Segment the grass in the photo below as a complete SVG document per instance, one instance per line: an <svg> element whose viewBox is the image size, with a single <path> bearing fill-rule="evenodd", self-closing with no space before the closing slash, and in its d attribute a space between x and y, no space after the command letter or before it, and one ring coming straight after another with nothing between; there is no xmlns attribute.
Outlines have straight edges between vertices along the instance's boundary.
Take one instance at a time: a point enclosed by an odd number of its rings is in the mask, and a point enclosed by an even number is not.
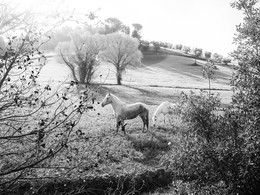
<svg viewBox="0 0 260 195"><path fill-rule="evenodd" d="M163 101L177 102L179 94L183 91L188 94L191 89L196 92L207 90L208 85L208 81L202 77L202 66L206 61L197 60L198 66L193 66L194 59L180 55L172 55L160 54L156 55L146 54L143 59L141 67L128 69L123 77L123 86L114 85L116 81L113 66L103 63L100 67L96 74L95 82L103 85L96 87L97 96L97 100L94 104L94 109L84 114L83 118L78 128L82 130L86 139L76 143L76 145L82 144L82 155L80 167L82 175L86 178L107 175L113 176L118 175L139 175L147 171L159 169L163 169L168 166L163 159L168 155L179 147L180 120L173 118L173 125L168 124L164 125L161 117L158 128L150 126L150 131L147 133L142 133L142 123L140 118L127 121L126 132L125 136L122 131L116 134L115 129L115 119L111 105L105 107L101 107L100 103L107 92L112 92L122 100L128 103L138 102L139 101L148 104L150 115L150 124L152 123L151 117L158 105ZM229 83L233 69L219 64L216 76L218 78L212 82L213 93L219 93L223 104L229 104L232 92ZM56 62L55 59L49 58L46 67L43 67L39 80L41 82L47 82L51 81L55 86L65 79L69 79L69 69L64 65ZM150 185L157 185L153 183Z"/></svg>

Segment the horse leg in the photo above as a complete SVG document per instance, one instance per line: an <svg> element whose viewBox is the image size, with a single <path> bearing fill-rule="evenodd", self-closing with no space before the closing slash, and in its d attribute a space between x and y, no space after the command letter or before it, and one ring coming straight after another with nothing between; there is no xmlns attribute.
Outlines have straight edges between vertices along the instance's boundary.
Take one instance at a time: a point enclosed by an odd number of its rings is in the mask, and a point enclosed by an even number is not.
<svg viewBox="0 0 260 195"><path fill-rule="evenodd" d="M149 129L149 120L148 113L146 117L145 116L146 120L146 122L147 132Z"/></svg>
<svg viewBox="0 0 260 195"><path fill-rule="evenodd" d="M143 128L142 132L144 132L145 128L145 118L143 114L141 114L139 115L142 120L143 124Z"/></svg>
<svg viewBox="0 0 260 195"><path fill-rule="evenodd" d="M147 131L148 131L149 121L148 112L147 112L140 114L140 116L143 122L143 131L142 132L146 131L145 130L145 125L147 127Z"/></svg>
<svg viewBox="0 0 260 195"><path fill-rule="evenodd" d="M118 130L121 123L121 119L120 121L117 117L116 119L116 131L118 134Z"/></svg>
<svg viewBox="0 0 260 195"><path fill-rule="evenodd" d="M119 121L121 122L121 130L125 133L123 134L127 134L125 132L125 126L128 124L124 124L124 120Z"/></svg>

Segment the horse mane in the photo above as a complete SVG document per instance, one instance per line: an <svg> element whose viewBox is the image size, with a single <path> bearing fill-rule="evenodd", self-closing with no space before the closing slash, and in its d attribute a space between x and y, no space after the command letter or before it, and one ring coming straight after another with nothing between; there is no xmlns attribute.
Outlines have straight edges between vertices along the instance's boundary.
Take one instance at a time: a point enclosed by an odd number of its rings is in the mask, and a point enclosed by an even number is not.
<svg viewBox="0 0 260 195"><path fill-rule="evenodd" d="M113 98L114 98L120 102L120 103L124 103L124 102L120 100L117 96L112 93L109 94L113 96Z"/></svg>
<svg viewBox="0 0 260 195"><path fill-rule="evenodd" d="M164 103L164 102L159 105L154 113L152 119L154 123L154 118L160 113L165 104L162 104Z"/></svg>

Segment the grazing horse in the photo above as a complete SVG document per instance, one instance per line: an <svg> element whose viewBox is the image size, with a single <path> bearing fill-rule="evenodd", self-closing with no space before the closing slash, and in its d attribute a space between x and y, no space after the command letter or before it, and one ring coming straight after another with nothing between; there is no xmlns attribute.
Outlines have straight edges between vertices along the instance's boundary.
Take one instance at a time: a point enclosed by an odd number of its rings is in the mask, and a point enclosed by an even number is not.
<svg viewBox="0 0 260 195"><path fill-rule="evenodd" d="M108 93L105 97L101 104L102 107L107 106L105 105L111 104L113 108L116 118L116 128L118 133L119 126L122 126L122 130L125 134L125 129L126 123L124 126L124 121L129 119L133 119L137 117L138 116L140 116L143 122L143 133L145 129L146 126L148 132L149 120L149 111L146 107L145 104L139 102L131 104L127 104L121 101L118 97L111 93Z"/></svg>
<svg viewBox="0 0 260 195"><path fill-rule="evenodd" d="M164 125L165 123L165 115L173 115L174 113L174 109L176 108L176 104L168 102L169 101L164 101L166 102L163 102L159 105L154 113L152 118L153 124L154 127L155 125L159 115L162 114L164 115Z"/></svg>

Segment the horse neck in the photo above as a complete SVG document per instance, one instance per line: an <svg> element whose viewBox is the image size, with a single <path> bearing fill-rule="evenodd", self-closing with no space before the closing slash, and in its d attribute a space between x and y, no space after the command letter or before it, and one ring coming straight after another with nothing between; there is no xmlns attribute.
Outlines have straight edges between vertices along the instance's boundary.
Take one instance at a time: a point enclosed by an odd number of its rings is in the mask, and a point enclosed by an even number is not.
<svg viewBox="0 0 260 195"><path fill-rule="evenodd" d="M158 116L158 113L159 115L162 109L161 105L160 107L157 108L153 115L152 119L154 120L154 118Z"/></svg>
<svg viewBox="0 0 260 195"><path fill-rule="evenodd" d="M124 104L124 102L122 102L119 98L114 95L111 95L112 99L112 103L111 101L112 106L115 111L118 110L119 106L120 108L122 104Z"/></svg>

